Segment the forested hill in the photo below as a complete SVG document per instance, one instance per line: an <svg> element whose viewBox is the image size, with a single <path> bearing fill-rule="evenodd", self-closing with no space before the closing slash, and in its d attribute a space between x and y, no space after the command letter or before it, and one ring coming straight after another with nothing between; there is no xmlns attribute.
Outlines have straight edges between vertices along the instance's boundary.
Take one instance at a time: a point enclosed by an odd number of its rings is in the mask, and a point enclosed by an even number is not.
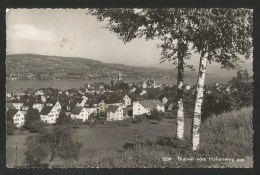
<svg viewBox="0 0 260 175"><path fill-rule="evenodd" d="M79 79L94 79L117 78L119 71L125 79L146 79L155 78L153 79L162 78L176 78L177 72L173 69L162 69L154 67L142 67L130 66L121 64L109 63L104 63L100 61L95 60L86 58L72 57L50 56L46 55L28 54L14 54L10 55L7 55L6 63L7 67L7 78L14 79ZM186 77L191 78L196 78L194 72L185 73Z"/></svg>

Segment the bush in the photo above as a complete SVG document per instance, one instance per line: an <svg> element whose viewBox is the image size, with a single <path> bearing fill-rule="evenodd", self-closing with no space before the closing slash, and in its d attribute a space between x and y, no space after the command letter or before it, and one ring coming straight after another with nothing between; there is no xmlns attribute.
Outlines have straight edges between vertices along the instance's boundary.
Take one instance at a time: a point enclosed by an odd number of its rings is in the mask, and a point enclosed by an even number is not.
<svg viewBox="0 0 260 175"><path fill-rule="evenodd" d="M183 147L181 148L186 147L187 147L191 146L189 141L185 140L177 139L176 137L168 136L164 136L166 135L157 137L156 142L158 144L164 146L168 146L176 148Z"/></svg>
<svg viewBox="0 0 260 175"><path fill-rule="evenodd" d="M41 121L36 121L32 122L31 126L29 131L32 133L36 133L40 131L40 130L44 128L45 123L44 122L40 120Z"/></svg>
<svg viewBox="0 0 260 175"><path fill-rule="evenodd" d="M131 122L136 124L139 123L144 120L147 120L147 116L145 115L137 115L139 116L135 116L135 118L133 118Z"/></svg>
<svg viewBox="0 0 260 175"><path fill-rule="evenodd" d="M27 128L25 129L31 130L31 129L36 127L32 126L34 125L35 121L41 121L40 114L38 110L37 109L29 108L25 116L25 121L24 128Z"/></svg>
<svg viewBox="0 0 260 175"><path fill-rule="evenodd" d="M58 118L56 120L56 124L61 125L67 124L71 124L74 123L70 116L66 115L65 111L61 110L61 111Z"/></svg>
<svg viewBox="0 0 260 175"><path fill-rule="evenodd" d="M159 110L154 109L150 112L152 113L146 117L148 117L148 119L160 121L162 120L162 116L164 116L164 114L163 113L158 111Z"/></svg>
<svg viewBox="0 0 260 175"><path fill-rule="evenodd" d="M25 131L26 129L26 128L22 126L19 130L21 131Z"/></svg>
<svg viewBox="0 0 260 175"><path fill-rule="evenodd" d="M39 133L34 136L31 136L27 137L25 145L27 146L25 153L26 158L25 159L27 165L30 166L34 167L38 167L43 164L46 165L47 163L50 167L52 161L57 157L61 158L63 160L73 160L77 161L79 156L80 150L82 148L82 144L78 141L77 137L73 131L71 126L69 125L56 125L58 126L54 126L49 129L45 128L39 132Z"/></svg>
<svg viewBox="0 0 260 175"><path fill-rule="evenodd" d="M7 134L9 135L13 135L16 128L16 127L11 121L7 120L7 126L6 124L7 128Z"/></svg>

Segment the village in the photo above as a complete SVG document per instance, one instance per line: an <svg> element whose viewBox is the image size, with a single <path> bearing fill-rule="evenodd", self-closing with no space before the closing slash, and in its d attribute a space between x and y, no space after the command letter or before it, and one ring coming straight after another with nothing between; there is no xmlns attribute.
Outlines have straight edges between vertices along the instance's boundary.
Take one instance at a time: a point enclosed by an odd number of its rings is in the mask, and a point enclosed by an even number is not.
<svg viewBox="0 0 260 175"><path fill-rule="evenodd" d="M98 8L93 7L81 9L49 9L40 8L6 9L6 38L5 71L5 104L4 108L5 124L5 154L6 168L48 168L52 169L61 168L233 168L253 168L255 156L253 150L254 142L253 117L255 113L253 106L255 74L253 76L253 22L254 10L247 8L133 8Z"/></svg>
<svg viewBox="0 0 260 175"><path fill-rule="evenodd" d="M16 127L22 127L25 123L25 118L26 114L29 109L36 109L39 111L41 120L47 124L54 124L59 116L61 110L65 111L66 115L71 117L74 120L82 121L83 123L90 119L93 121L96 118L101 118L107 121L115 121L129 119L135 119L135 117L142 115L150 115L153 110L164 113L168 112L174 113L176 107L175 99L176 85L157 84L154 80L142 81L138 83L128 83L124 81L120 72L118 72L118 78L116 82L112 80L110 84L99 83L87 84L83 87L76 89L60 90L52 88L44 88L36 90L20 90L6 94L6 106L7 116L14 120L12 121ZM213 89L219 91L229 92L231 87L227 84L220 85L216 83L205 88L206 94L210 94ZM195 95L195 87L192 85L185 85L185 93L191 96Z"/></svg>

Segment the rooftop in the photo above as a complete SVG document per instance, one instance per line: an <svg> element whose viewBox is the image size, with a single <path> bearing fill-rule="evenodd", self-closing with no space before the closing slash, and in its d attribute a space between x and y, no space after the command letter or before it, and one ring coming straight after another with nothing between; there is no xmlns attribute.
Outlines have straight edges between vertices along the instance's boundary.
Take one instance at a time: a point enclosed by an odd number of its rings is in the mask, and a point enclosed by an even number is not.
<svg viewBox="0 0 260 175"><path fill-rule="evenodd" d="M120 106L113 105L109 105L107 109L107 112L111 112L115 113L116 111L119 107Z"/></svg>

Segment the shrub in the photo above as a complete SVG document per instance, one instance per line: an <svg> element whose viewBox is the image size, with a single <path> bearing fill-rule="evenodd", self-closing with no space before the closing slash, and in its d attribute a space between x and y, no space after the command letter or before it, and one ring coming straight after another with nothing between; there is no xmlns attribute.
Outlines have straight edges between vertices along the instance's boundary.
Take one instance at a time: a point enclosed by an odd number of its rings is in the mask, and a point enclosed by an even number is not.
<svg viewBox="0 0 260 175"><path fill-rule="evenodd" d="M32 133L36 133L40 131L40 130L44 128L45 124L44 122L40 120L41 121L36 121L32 122L31 126L29 131Z"/></svg>
<svg viewBox="0 0 260 175"><path fill-rule="evenodd" d="M6 124L7 128L7 134L9 135L13 135L16 128L15 126L11 121L7 120L7 126Z"/></svg>
<svg viewBox="0 0 260 175"><path fill-rule="evenodd" d="M32 128L36 128L32 125L34 125L35 121L41 121L40 114L38 110L37 109L29 108L25 116L25 122L24 126L26 129L31 130Z"/></svg>
<svg viewBox="0 0 260 175"><path fill-rule="evenodd" d="M161 136L157 137L156 142L158 144L164 146L168 146L176 148L183 147L188 147L190 146L190 142L186 140L177 139L176 137L169 136L163 135L165 136Z"/></svg>
<svg viewBox="0 0 260 175"><path fill-rule="evenodd" d="M151 112L150 117L148 114L148 117L149 119L161 121L162 120L162 116L165 115L163 113L158 111L159 110L153 109Z"/></svg>
<svg viewBox="0 0 260 175"><path fill-rule="evenodd" d="M137 115L139 116L135 116L135 118L132 118L134 119L130 122L137 124L137 123L141 123L141 121L146 120L147 120L147 116L143 115Z"/></svg>
<svg viewBox="0 0 260 175"><path fill-rule="evenodd" d="M56 120L56 124L60 125L69 124L73 124L73 121L69 115L66 115L65 111L63 110L61 110L61 111L58 118Z"/></svg>
<svg viewBox="0 0 260 175"><path fill-rule="evenodd" d="M82 143L78 142L77 138L70 125L58 125L54 126L50 129L45 128L42 130L36 135L27 137L25 145L27 146L25 153L26 158L25 159L27 165L34 167L38 167L43 164L46 165L46 164L51 165L51 162L57 157L61 158L63 160L78 160L79 153L81 148L82 148Z"/></svg>

